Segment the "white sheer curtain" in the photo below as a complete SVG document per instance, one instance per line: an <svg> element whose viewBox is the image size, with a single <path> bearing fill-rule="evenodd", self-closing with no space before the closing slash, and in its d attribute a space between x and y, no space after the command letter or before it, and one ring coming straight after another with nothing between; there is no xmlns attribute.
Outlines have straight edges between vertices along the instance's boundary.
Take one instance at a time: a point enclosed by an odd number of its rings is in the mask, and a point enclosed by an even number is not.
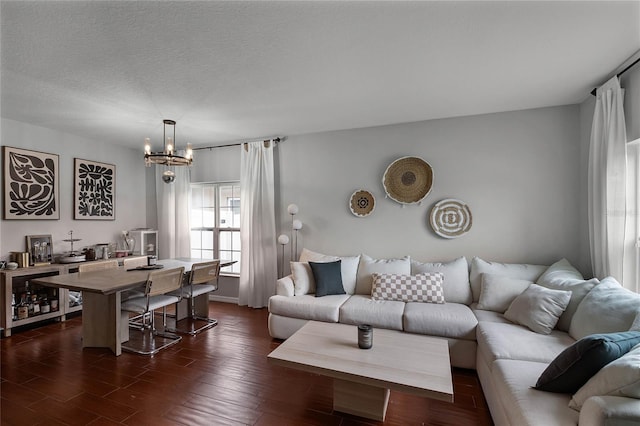
<svg viewBox="0 0 640 426"><path fill-rule="evenodd" d="M163 183L162 174L167 168L162 166L156 166L156 190L159 250L159 258L164 259L182 257L191 257L190 242L190 168L185 166L172 167L175 174L175 181L171 184Z"/></svg>
<svg viewBox="0 0 640 426"><path fill-rule="evenodd" d="M269 297L275 293L275 285L277 278L277 263L275 213L274 160L273 142L255 142L241 145L240 203L241 207L241 269L239 285L239 305L246 305L250 307L259 308L267 306Z"/></svg>
<svg viewBox="0 0 640 426"><path fill-rule="evenodd" d="M599 278L611 275L623 284L624 278L626 207L626 168L627 164L626 139L626 132L623 105L624 94L617 77L614 77L598 89L592 127L589 166L589 203L588 207L591 257L594 275Z"/></svg>

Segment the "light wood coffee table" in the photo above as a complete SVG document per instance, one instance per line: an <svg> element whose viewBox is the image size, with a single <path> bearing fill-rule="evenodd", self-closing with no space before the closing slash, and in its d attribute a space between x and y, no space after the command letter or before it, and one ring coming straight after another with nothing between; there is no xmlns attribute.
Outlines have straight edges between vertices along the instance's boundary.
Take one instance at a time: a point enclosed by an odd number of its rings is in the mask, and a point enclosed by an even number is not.
<svg viewBox="0 0 640 426"><path fill-rule="evenodd" d="M357 326L310 321L268 355L268 360L273 364L333 377L333 410L384 421L391 389L453 403L453 388L448 343L443 339L382 329L373 329L373 348L364 350L357 347Z"/></svg>

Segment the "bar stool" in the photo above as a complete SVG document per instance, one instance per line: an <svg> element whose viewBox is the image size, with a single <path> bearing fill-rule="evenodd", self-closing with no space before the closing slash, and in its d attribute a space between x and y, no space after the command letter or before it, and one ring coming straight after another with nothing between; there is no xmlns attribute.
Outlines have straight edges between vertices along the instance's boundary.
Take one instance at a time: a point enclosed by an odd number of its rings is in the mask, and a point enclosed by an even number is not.
<svg viewBox="0 0 640 426"><path fill-rule="evenodd" d="M159 351L179 342L181 337L172 333L166 333L166 307L180 302L180 296L170 295L171 292L180 291L183 281L184 267L165 270L150 271L146 284L144 297L135 297L122 302L121 306L122 310L142 315L142 327L140 331L142 339L141 348L131 345L132 337L127 344L122 344L122 349L127 351L145 355L153 355ZM164 332L158 332L155 327L155 318L154 311L162 307ZM156 336L164 338L167 342L157 345L154 338ZM150 340L146 343L145 336L148 329L150 333Z"/></svg>
<svg viewBox="0 0 640 426"><path fill-rule="evenodd" d="M208 311L208 293L217 290L220 267L220 261L216 260L193 264L186 283L179 291L170 293L188 300L188 305L189 317L192 321L190 330L181 330L178 326L179 321L176 321L175 327L172 331L191 335L195 335L218 324L218 320L211 318L197 315L196 306L197 300L201 300L201 311ZM192 322L197 320L206 322L200 327L196 328L194 322Z"/></svg>

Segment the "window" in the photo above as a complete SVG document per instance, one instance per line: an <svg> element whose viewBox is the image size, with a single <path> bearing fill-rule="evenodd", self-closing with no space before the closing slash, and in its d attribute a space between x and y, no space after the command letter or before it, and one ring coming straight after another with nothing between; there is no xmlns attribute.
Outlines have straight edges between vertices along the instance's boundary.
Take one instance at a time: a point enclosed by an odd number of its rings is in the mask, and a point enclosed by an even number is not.
<svg viewBox="0 0 640 426"><path fill-rule="evenodd" d="M239 274L240 270L240 185L238 181L229 183L200 183L191 185L191 256L195 258L210 259L234 260L238 262L227 268L223 272Z"/></svg>

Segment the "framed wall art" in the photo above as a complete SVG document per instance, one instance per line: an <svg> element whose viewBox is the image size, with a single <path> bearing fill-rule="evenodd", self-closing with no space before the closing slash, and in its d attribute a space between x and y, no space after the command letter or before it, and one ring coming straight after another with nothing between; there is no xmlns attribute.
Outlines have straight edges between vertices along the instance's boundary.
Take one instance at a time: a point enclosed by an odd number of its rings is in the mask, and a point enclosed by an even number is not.
<svg viewBox="0 0 640 426"><path fill-rule="evenodd" d="M115 165L74 158L74 219L79 220L115 220Z"/></svg>
<svg viewBox="0 0 640 426"><path fill-rule="evenodd" d="M26 235L26 245L30 260L29 262L30 266L35 266L49 264L53 262L53 254L52 239L51 235Z"/></svg>
<svg viewBox="0 0 640 426"><path fill-rule="evenodd" d="M4 184L3 188L4 208L3 215L5 220L45 219L60 220L59 193L59 155L3 146L3 170Z"/></svg>

